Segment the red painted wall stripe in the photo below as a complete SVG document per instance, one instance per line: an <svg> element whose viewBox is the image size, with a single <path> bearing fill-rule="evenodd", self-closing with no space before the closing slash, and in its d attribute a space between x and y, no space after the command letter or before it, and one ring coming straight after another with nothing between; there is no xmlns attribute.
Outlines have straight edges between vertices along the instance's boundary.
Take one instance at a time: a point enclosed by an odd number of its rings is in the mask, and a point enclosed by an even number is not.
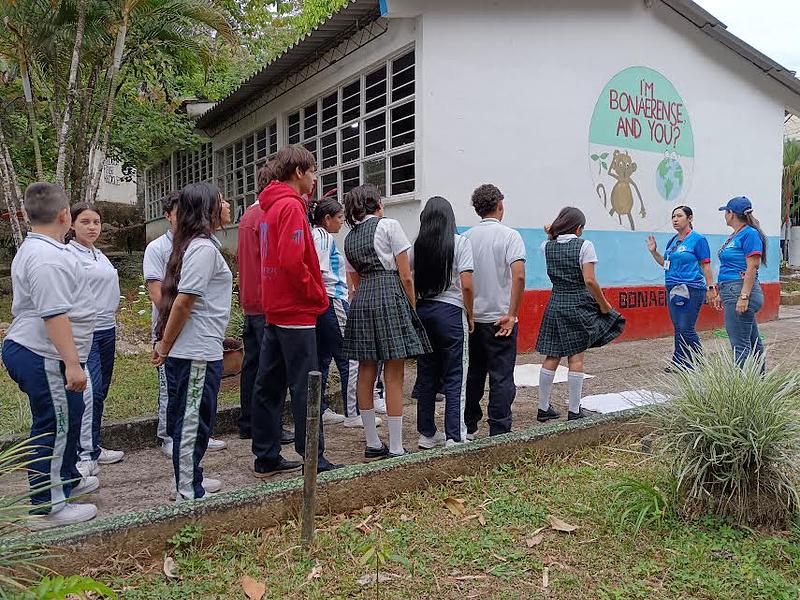
<svg viewBox="0 0 800 600"><path fill-rule="evenodd" d="M669 336L673 335L673 327L668 314L666 292L664 286L645 286L641 287L623 287L605 288L604 293L611 304L626 317L625 333L618 340L630 340ZM519 317L518 352L534 351L543 314L550 295L550 290L525 290ZM780 301L780 282L761 283L765 296L764 306L758 313L758 321L767 321L777 319ZM703 306L700 313L697 329L701 330L714 329L723 327L723 313L708 306Z"/></svg>

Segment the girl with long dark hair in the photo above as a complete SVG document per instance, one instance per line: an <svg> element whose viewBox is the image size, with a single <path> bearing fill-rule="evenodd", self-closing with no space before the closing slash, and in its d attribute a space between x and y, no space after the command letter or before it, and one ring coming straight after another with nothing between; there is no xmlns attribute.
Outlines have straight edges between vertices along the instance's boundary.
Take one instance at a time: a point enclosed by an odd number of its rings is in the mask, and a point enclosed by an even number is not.
<svg viewBox="0 0 800 600"><path fill-rule="evenodd" d="M98 464L112 464L121 461L125 454L121 451L104 449L100 445L101 421L114 367L116 334L116 313L120 299L119 275L110 260L94 245L102 232L102 215L96 206L80 202L71 207L72 227L66 237L68 249L86 270L97 308L97 314L90 353L86 365L89 384L84 392L84 407L79 442L79 460L77 467L84 477L99 474Z"/></svg>
<svg viewBox="0 0 800 600"><path fill-rule="evenodd" d="M716 296L716 288L713 283L709 245L705 237L693 230L693 210L687 206L678 206L673 211L671 217L673 226L677 233L668 241L663 256L658 250L654 235L648 236L647 245L654 260L664 268L669 312L674 328L674 351L671 364L690 368L692 356L698 354L702 351L701 341L695 327L702 306L705 301L711 304Z"/></svg>
<svg viewBox="0 0 800 600"><path fill-rule="evenodd" d="M370 183L351 189L344 198L346 220L352 229L345 239L345 251L356 291L346 326L343 354L346 358L359 361L357 395L366 437L365 458L376 458L403 455L402 430L403 407L402 392L405 359L431 352L431 347L424 329L415 310L416 298L408 255L411 245L397 220L383 218L383 206L378 188ZM390 443L388 449L377 435L373 397L373 392L377 375L378 361L383 361Z"/></svg>
<svg viewBox="0 0 800 600"><path fill-rule="evenodd" d="M213 234L217 230L231 222L230 207L215 186L205 183L187 185L181 192L177 205L177 219L173 240L173 247L164 278L153 355L153 365L165 365L168 392L167 431L173 442L173 463L178 501L196 499L220 490L223 484L218 480L204 477L200 465L214 427L222 366L223 340L230 313L232 286L232 275L220 251L220 243Z"/></svg>
<svg viewBox="0 0 800 600"><path fill-rule="evenodd" d="M720 267L718 275L719 294L715 301L715 307L724 310L725 325L732 347L736 363L741 366L751 354L761 361L764 370L765 350L759 334L756 317L764 302L764 295L758 280L758 269L767 262L767 239L754 215L751 201L743 196L730 199L719 211L724 211L726 224L734 230L719 251Z"/></svg>
<svg viewBox="0 0 800 600"><path fill-rule="evenodd" d="M418 299L417 310L434 352L417 357L417 425L420 449L467 441L464 417L469 334L473 329L473 258L471 244L467 238L457 234L455 218L451 204L443 197L437 196L429 199L420 215L420 229L411 254L411 265L414 272L414 284ZM445 396L444 433L437 430L434 416L436 395L441 387Z"/></svg>
<svg viewBox="0 0 800 600"><path fill-rule="evenodd" d="M569 369L569 397L568 420L580 419L586 416L580 406L584 373L584 353L587 349L606 345L619 336L624 328L624 319L608 302L595 276L595 266L598 260L593 244L580 238L587 221L583 212L573 207L564 207L550 226L544 226L549 239L541 244L553 289L543 317L536 347L537 352L546 356L540 372L538 421L543 422L559 418L561 414L550 406L550 398L556 369L563 357L567 357Z"/></svg>
<svg viewBox="0 0 800 600"><path fill-rule="evenodd" d="M328 197L311 206L310 215L313 227L312 235L319 260L322 277L329 300L329 306L326 312L317 318L316 332L319 367L322 373L323 399L331 360L335 360L340 376L341 394L344 411L343 418L326 406L322 407L322 419L325 424L331 424L343 421L345 427L363 427L363 421L358 409L356 394L358 375L358 362L344 357L342 352L343 348L345 327L349 310L349 290L344 257L339 251L333 235L340 232L344 219L344 210L340 202L334 197ZM375 417L376 425L380 425L380 417Z"/></svg>

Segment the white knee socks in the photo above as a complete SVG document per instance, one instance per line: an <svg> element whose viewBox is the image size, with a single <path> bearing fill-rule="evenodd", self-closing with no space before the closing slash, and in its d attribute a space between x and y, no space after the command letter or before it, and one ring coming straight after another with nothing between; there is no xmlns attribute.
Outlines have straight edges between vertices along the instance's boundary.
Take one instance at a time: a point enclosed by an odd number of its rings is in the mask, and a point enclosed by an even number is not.
<svg viewBox="0 0 800 600"><path fill-rule="evenodd" d="M569 393L569 411L577 414L580 410L580 405L582 393L582 388L584 377L584 373L574 372L570 372L568 375Z"/></svg>
<svg viewBox="0 0 800 600"><path fill-rule="evenodd" d="M389 440L389 445L390 453L399 455L404 453L402 438L402 428L403 416L388 416Z"/></svg>
<svg viewBox="0 0 800 600"><path fill-rule="evenodd" d="M550 370L543 367L540 369L539 384L539 409L546 412L550 406L550 397L553 385L555 375L555 371Z"/></svg>
<svg viewBox="0 0 800 600"><path fill-rule="evenodd" d="M360 413L362 418L366 439L366 443L368 447L377 449L382 447L382 443L377 433L375 411L374 409L361 409Z"/></svg>

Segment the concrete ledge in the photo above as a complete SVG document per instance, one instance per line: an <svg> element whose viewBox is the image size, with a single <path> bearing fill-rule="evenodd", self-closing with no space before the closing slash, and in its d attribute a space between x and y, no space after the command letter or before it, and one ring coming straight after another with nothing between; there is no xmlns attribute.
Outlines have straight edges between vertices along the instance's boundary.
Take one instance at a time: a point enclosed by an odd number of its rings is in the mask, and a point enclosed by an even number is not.
<svg viewBox="0 0 800 600"><path fill-rule="evenodd" d="M382 503L402 493L421 489L431 484L444 483L460 475L471 475L517 459L522 454L533 451L556 454L609 441L621 435L643 435L652 429L638 408L611 414L541 426L490 438L483 438L465 445L418 452L409 456L349 466L319 476L317 513L343 513ZM159 560L170 538L186 524L197 521L202 521L204 543L212 543L227 534L274 526L298 515L302 499L303 481L302 476L269 484L257 484L233 491L221 493L202 501L173 504L143 511L110 517L64 528L55 532L42 532L30 536L30 541L53 547L56 551L46 564L60 573L73 573L87 567L97 567L113 555L132 555L147 550L154 560Z"/></svg>

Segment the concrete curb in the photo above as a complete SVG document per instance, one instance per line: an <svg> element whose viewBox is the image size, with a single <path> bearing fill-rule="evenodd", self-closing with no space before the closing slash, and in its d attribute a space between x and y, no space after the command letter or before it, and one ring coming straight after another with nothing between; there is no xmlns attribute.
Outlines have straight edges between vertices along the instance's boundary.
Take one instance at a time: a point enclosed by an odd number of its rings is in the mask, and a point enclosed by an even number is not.
<svg viewBox="0 0 800 600"><path fill-rule="evenodd" d="M317 497L318 514L351 512L368 506L382 503L402 493L449 481L457 476L474 474L514 460L523 454L533 451L556 454L609 441L621 435L643 435L653 429L639 408L621 412L536 427L491 438L483 438L464 445L419 452L409 456L350 466L320 475ZM297 517L302 500L303 482L302 476L269 484L257 484L237 490L221 493L202 501L179 503L102 519L29 536L29 541L51 547L58 552L47 560L46 565L65 574L101 565L111 556L141 555L145 550L156 560L160 559L170 538L189 522L202 521L204 543L212 543L227 534L274 526L285 520Z"/></svg>

